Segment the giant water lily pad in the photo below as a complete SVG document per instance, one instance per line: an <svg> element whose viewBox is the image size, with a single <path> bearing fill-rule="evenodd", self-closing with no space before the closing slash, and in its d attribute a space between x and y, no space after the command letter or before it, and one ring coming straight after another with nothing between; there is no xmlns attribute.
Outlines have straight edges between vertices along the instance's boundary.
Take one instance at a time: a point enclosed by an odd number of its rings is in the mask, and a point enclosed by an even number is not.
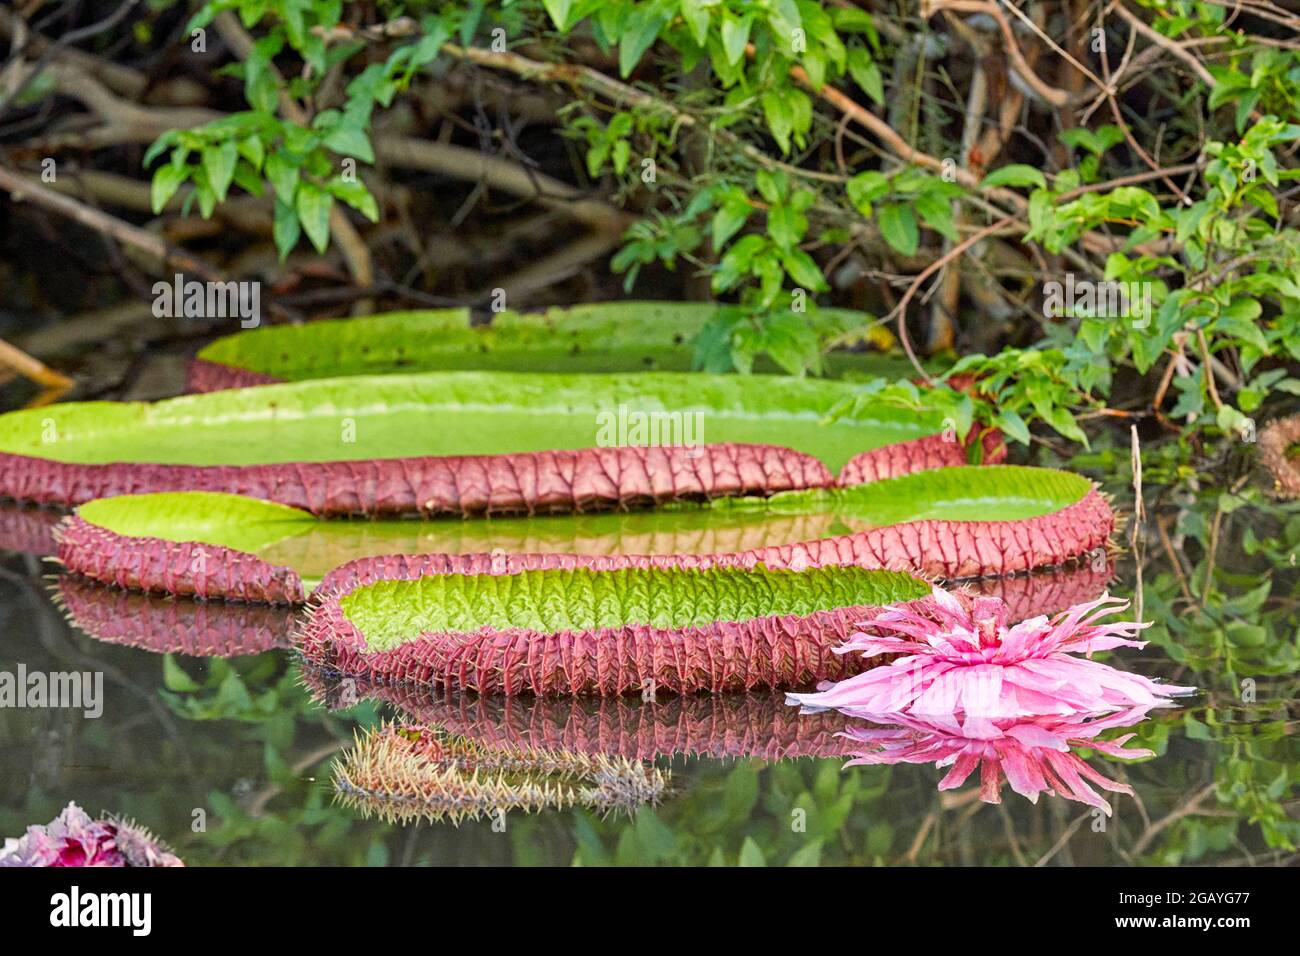
<svg viewBox="0 0 1300 956"><path fill-rule="evenodd" d="M319 519L301 510L245 497L199 492L120 496L84 504L60 531L60 557L68 569L99 581L133 589L261 601L299 602L323 580L327 588L339 588L377 579L460 572L498 573L561 566L612 568L631 565L720 564L800 568L828 564L905 569L949 579L1008 573L1055 565L1104 549L1115 520L1105 500L1087 479L1066 472L1015 466L964 466L923 471L857 486L674 505L653 511L456 520L355 521Z"/></svg>
<svg viewBox="0 0 1300 956"><path fill-rule="evenodd" d="M435 372L322 380L188 396L151 403L72 403L0 415L0 498L67 505L120 494L177 490L220 491L267 499L320 514L419 515L588 510L833 485L837 470L846 482L966 460L966 448L946 438L937 416L885 406L867 407L829 421L831 410L855 393L853 385L824 381L669 373L568 375L477 372Z"/></svg>
<svg viewBox="0 0 1300 956"><path fill-rule="evenodd" d="M473 324L468 309L410 311L292 325L267 326L223 337L202 348L188 369L190 390L200 391L340 376L439 370L468 370L595 372L691 371L695 339L720 307L711 303L630 301L576 306L523 314L508 310L492 317L490 323ZM826 372L832 376L847 373L894 376L908 373L907 362L879 354L837 351L825 356ZM841 319L844 325L865 325L870 317L842 310L823 309L818 313L828 320ZM755 371L778 371L775 363L758 361Z"/></svg>
<svg viewBox="0 0 1300 956"><path fill-rule="evenodd" d="M680 693L800 686L853 673L862 662L834 650L878 608L925 597L931 586L907 574L847 566L794 571L751 568L679 568L541 569L509 574L454 574L375 582L326 598L312 608L299 636L302 653L311 664L348 675L489 693L606 696L658 690Z"/></svg>

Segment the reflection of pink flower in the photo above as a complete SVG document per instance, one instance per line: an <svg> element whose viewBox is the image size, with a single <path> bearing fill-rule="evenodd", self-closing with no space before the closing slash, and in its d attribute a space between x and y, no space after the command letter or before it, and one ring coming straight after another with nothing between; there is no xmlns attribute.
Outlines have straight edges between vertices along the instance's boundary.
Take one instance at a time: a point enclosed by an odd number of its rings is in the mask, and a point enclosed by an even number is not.
<svg viewBox="0 0 1300 956"><path fill-rule="evenodd" d="M940 791L961 787L978 766L980 770L980 799L987 803L1000 803L1000 790L1004 776L1012 789L1036 803L1039 793L1055 794L1112 812L1109 802L1089 786L1089 781L1106 791L1131 794L1131 787L1106 778L1071 750L1083 746L1113 757L1131 760L1155 755L1148 749L1126 749L1123 745L1135 735L1129 733L1109 741L1097 741L1096 735L1106 729L1131 726L1145 719L1149 706L1142 706L1091 720L1045 716L1026 719L1006 718L969 718L962 724L953 718L879 717L895 725L878 728L853 727L843 735L868 746L845 766L865 764L926 763L952 768L937 786Z"/></svg>
<svg viewBox="0 0 1300 956"><path fill-rule="evenodd" d="M74 867L182 866L181 861L160 844L146 831L128 822L110 819L94 820L74 803L70 804L47 826L29 826L24 837L7 839L0 851L0 866Z"/></svg>
<svg viewBox="0 0 1300 956"><path fill-rule="evenodd" d="M836 652L860 652L867 656L902 655L886 666L876 667L837 683L822 683L817 693L788 695L788 702L812 708L836 708L850 715L895 714L930 716L965 714L993 719L1106 712L1168 703L1169 696L1193 692L1194 688L1165 685L1078 655L1125 646L1142 648L1146 644L1131 638L1146 625L1130 622L1098 622L1128 605L1107 597L1072 607L1051 620L1042 615L1008 627L1006 603L991 597L963 598L935 587L932 597L878 614Z"/></svg>

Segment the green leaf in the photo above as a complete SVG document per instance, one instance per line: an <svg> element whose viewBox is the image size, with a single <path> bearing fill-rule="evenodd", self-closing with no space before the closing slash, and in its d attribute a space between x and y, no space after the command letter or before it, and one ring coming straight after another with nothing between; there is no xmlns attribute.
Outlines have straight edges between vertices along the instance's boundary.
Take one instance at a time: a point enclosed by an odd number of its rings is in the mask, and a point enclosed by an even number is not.
<svg viewBox="0 0 1300 956"><path fill-rule="evenodd" d="M892 248L906 256L914 255L919 247L919 229L912 206L902 203L888 203L881 207L877 219L881 234Z"/></svg>
<svg viewBox="0 0 1300 956"><path fill-rule="evenodd" d="M742 228L752 212L750 204L742 197L728 199L714 214L711 224L711 237L715 251L720 251L732 237Z"/></svg>
<svg viewBox="0 0 1300 956"><path fill-rule="evenodd" d="M274 188L278 199L289 204L293 203L300 176L300 168L282 151L270 154L266 159L264 171L268 180Z"/></svg>
<svg viewBox="0 0 1300 956"><path fill-rule="evenodd" d="M462 47L470 47L484 11L485 0L469 0L459 27L459 34Z"/></svg>
<svg viewBox="0 0 1300 956"><path fill-rule="evenodd" d="M207 175L209 184L219 201L225 200L234 175L236 165L239 157L237 145L233 140L228 140L220 144L204 148L202 155L203 166Z"/></svg>
<svg viewBox="0 0 1300 956"><path fill-rule="evenodd" d="M299 218L293 205L277 199L275 205L273 232L275 244L282 262L296 245L301 233Z"/></svg>
<svg viewBox="0 0 1300 956"><path fill-rule="evenodd" d="M777 246L782 249L790 248L798 242L806 228L806 220L788 205L779 203L771 207L767 216L767 232Z"/></svg>
<svg viewBox="0 0 1300 956"><path fill-rule="evenodd" d="M1028 428L1022 417L1014 409L1004 408L999 411L995 419L996 423L1008 436L1024 445L1029 445L1031 438Z"/></svg>
<svg viewBox="0 0 1300 956"><path fill-rule="evenodd" d="M572 7L572 0L542 0L543 5L556 27L562 31L566 30Z"/></svg>
<svg viewBox="0 0 1300 956"><path fill-rule="evenodd" d="M644 6L637 9L629 19L628 24L619 40L619 55L620 73L623 78L627 78L645 53L654 43L662 26L668 19L649 6Z"/></svg>
<svg viewBox="0 0 1300 956"><path fill-rule="evenodd" d="M303 230L318 252L324 253L329 243L329 218L334 199L332 195L309 182L300 183L295 199L295 205Z"/></svg>
<svg viewBox="0 0 1300 956"><path fill-rule="evenodd" d="M375 199L364 183L357 181L346 181L337 179L329 182L327 188L331 195L347 204L359 212L372 222L377 222L379 218L379 210Z"/></svg>
<svg viewBox="0 0 1300 956"><path fill-rule="evenodd" d="M261 38L255 42L245 64L245 96L254 109L273 114L277 109L279 97L279 88L271 68L273 58L280 52L284 45L283 36L277 32Z"/></svg>
<svg viewBox="0 0 1300 956"><path fill-rule="evenodd" d="M158 137L150 146L143 157L142 168L147 169L151 166L156 158L161 155L163 151L174 146L178 138L178 131L171 130Z"/></svg>
<svg viewBox="0 0 1300 956"><path fill-rule="evenodd" d="M752 837L746 836L739 855L739 867L763 867L767 866L764 854Z"/></svg>
<svg viewBox="0 0 1300 956"><path fill-rule="evenodd" d="M761 104L767 124L783 155L788 155L790 148L790 137L794 127L794 115L782 91L777 89L766 91L761 98Z"/></svg>
<svg viewBox="0 0 1300 956"><path fill-rule="evenodd" d="M850 179L846 185L847 195L855 207L863 216L870 217L873 211L872 202L888 193L889 189L889 180L885 175L877 171L868 171L856 175Z"/></svg>
<svg viewBox="0 0 1300 956"><path fill-rule="evenodd" d="M173 654L169 653L163 655L163 683L167 690L180 693L197 691L201 689L201 685L192 679L177 663Z"/></svg>
<svg viewBox="0 0 1300 956"><path fill-rule="evenodd" d="M346 120L328 135L323 142L326 147L341 155L354 157L366 163L373 163L375 158L369 137L362 128L348 124Z"/></svg>
<svg viewBox="0 0 1300 956"><path fill-rule="evenodd" d="M234 183L238 185L252 195L260 197L264 192L265 183L260 174L247 161L237 165L234 176Z"/></svg>
<svg viewBox="0 0 1300 956"><path fill-rule="evenodd" d="M721 35L724 52L728 63L734 65L739 63L744 55L754 16L737 17L728 10L724 15L721 31Z"/></svg>
<svg viewBox="0 0 1300 956"><path fill-rule="evenodd" d="M993 171L982 180L979 188L984 189L1000 186L1014 186L1018 187L1033 186L1044 189L1047 187L1046 178L1040 169L1024 164L1010 164Z"/></svg>
<svg viewBox="0 0 1300 956"><path fill-rule="evenodd" d="M795 247L782 251L782 262L786 270L798 285L807 289L818 291L825 291L829 288L821 270L813 259L804 251Z"/></svg>
<svg viewBox="0 0 1300 956"><path fill-rule="evenodd" d="M191 178L194 185L194 190L190 197L187 197L187 202L191 199L197 199L200 209L201 216L206 219L211 217L216 205L216 196L210 185L205 171L200 167L192 170Z"/></svg>
<svg viewBox="0 0 1300 956"><path fill-rule="evenodd" d="M647 862L657 862L669 858L676 850L677 838L673 830L664 823L654 811L646 809L637 814L634 826L637 843L645 855Z"/></svg>
<svg viewBox="0 0 1300 956"><path fill-rule="evenodd" d="M877 104L884 105L884 92L881 71L865 48L855 47L848 52L848 72L856 84Z"/></svg>
<svg viewBox="0 0 1300 956"><path fill-rule="evenodd" d="M155 215L161 213L169 201L183 183L190 177L190 167L186 166L178 167L168 164L159 168L154 175L151 187L151 200L152 210Z"/></svg>
<svg viewBox="0 0 1300 956"><path fill-rule="evenodd" d="M771 204L776 204L782 202L788 191L788 179L783 171L776 171L760 170L755 175L755 184L764 200Z"/></svg>
<svg viewBox="0 0 1300 956"><path fill-rule="evenodd" d="M264 144L260 136L255 134L240 139L237 144L238 151L256 171L260 171L264 162L265 154Z"/></svg>
<svg viewBox="0 0 1300 956"><path fill-rule="evenodd" d="M762 237L754 235L747 235L734 244L722 257L712 279L712 286L715 292L723 292L734 286L742 276L749 274L756 255L767 245L767 241Z"/></svg>
<svg viewBox="0 0 1300 956"><path fill-rule="evenodd" d="M919 193L914 201L916 211L921 217L925 224L947 238L954 241L958 240L959 234L954 221L951 201L933 193Z"/></svg>
<svg viewBox="0 0 1300 956"><path fill-rule="evenodd" d="M707 43L710 18L709 11L700 0L681 0L681 13L690 30L692 36L697 44L702 47Z"/></svg>
<svg viewBox="0 0 1300 956"><path fill-rule="evenodd" d="M805 845L791 855L787 863L787 867L816 867L820 865L822 852L822 841L818 839Z"/></svg>

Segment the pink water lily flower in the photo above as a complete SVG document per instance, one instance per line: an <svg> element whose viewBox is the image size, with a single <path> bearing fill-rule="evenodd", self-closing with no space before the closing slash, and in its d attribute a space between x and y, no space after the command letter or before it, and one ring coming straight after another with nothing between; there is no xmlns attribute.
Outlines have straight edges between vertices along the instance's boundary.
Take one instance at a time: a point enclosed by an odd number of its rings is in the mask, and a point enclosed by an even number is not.
<svg viewBox="0 0 1300 956"><path fill-rule="evenodd" d="M95 820L74 803L70 803L49 825L30 825L23 837L6 839L0 850L0 867L98 867L183 866L182 862L146 830L128 821L113 819Z"/></svg>
<svg viewBox="0 0 1300 956"><path fill-rule="evenodd" d="M835 708L851 716L895 715L932 716L970 715L993 719L1106 713L1139 706L1152 707L1170 703L1169 697L1194 692L1195 688L1166 685L1082 656L1119 647L1145 647L1133 638L1146 624L1101 620L1127 607L1127 602L1105 596L1073 607L1050 620L1042 615L1008 627L1006 604L997 598L957 595L936 587L929 598L878 614L835 651L868 655L899 655L893 661L836 683L822 683L816 693L788 694L787 702L810 709Z"/></svg>
<svg viewBox="0 0 1300 956"><path fill-rule="evenodd" d="M1112 728L1131 726L1145 719L1150 706L1141 706L1093 719L1044 716L1029 718L969 718L962 723L951 717L920 718L904 717L891 718L893 725L879 728L853 727L842 735L864 745L863 752L845 766L908 763L952 767L938 785L940 792L961 787L976 769L980 769L980 799L987 803L1000 803L1003 779L1016 792L1036 803L1040 793L1053 794L1099 808L1109 816L1112 812L1110 804L1089 783L1109 792L1132 794L1131 788L1102 775L1072 750L1082 746L1112 757L1129 760L1154 756L1149 749L1123 747L1135 734L1129 733L1108 741L1096 740L1098 733Z"/></svg>

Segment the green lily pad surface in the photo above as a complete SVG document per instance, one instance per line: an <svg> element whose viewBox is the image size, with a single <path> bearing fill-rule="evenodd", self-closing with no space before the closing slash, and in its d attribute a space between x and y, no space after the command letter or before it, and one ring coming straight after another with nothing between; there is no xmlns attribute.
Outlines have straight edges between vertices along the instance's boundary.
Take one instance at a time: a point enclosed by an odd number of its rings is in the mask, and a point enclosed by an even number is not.
<svg viewBox="0 0 1300 956"><path fill-rule="evenodd" d="M295 325L268 326L223 337L202 348L196 358L207 362L284 381L393 372L469 370L594 372L691 371L695 352L694 340L720 307L712 303L629 301L553 308L540 313L501 312L482 324L473 324L468 309L397 312ZM906 362L878 353L833 351L825 357L827 375L906 375ZM865 325L870 317L845 310L821 309L819 315ZM774 363L761 359L754 370L761 372L779 371Z"/></svg>
<svg viewBox="0 0 1300 956"><path fill-rule="evenodd" d="M89 502L77 510L82 519L122 536L202 543L252 553L271 564L293 568L310 588L331 569L357 558L390 554L505 552L509 553L648 554L700 554L736 552L828 537L921 519L960 521L1014 521L1054 513L1081 500L1092 487L1086 478L1065 472L1016 466L970 466L929 470L838 490L782 493L763 499L719 499L707 504L671 506L654 511L466 519L369 521L320 519L297 509L256 499L216 493L186 492L129 495Z"/></svg>
<svg viewBox="0 0 1300 956"><path fill-rule="evenodd" d="M520 628L546 633L584 631L640 625L670 630L781 615L803 616L844 607L877 606L921 598L931 592L929 585L907 574L846 566L806 572L721 568L706 569L540 570L508 575L439 575L401 581L383 581L354 589L339 600L344 616L361 630L371 651L388 651L427 632L471 633L486 628L497 630Z"/></svg>
<svg viewBox="0 0 1300 956"><path fill-rule="evenodd" d="M0 452L77 464L132 463L232 465L388 459L406 457L504 454L624 445L753 443L785 446L814 456L835 472L859 452L936 433L942 425L935 417L884 407L827 423L823 419L838 402L854 394L854 385L829 381L672 373L572 375L492 372L435 372L329 379L179 397L154 403L70 403L0 415Z"/></svg>

